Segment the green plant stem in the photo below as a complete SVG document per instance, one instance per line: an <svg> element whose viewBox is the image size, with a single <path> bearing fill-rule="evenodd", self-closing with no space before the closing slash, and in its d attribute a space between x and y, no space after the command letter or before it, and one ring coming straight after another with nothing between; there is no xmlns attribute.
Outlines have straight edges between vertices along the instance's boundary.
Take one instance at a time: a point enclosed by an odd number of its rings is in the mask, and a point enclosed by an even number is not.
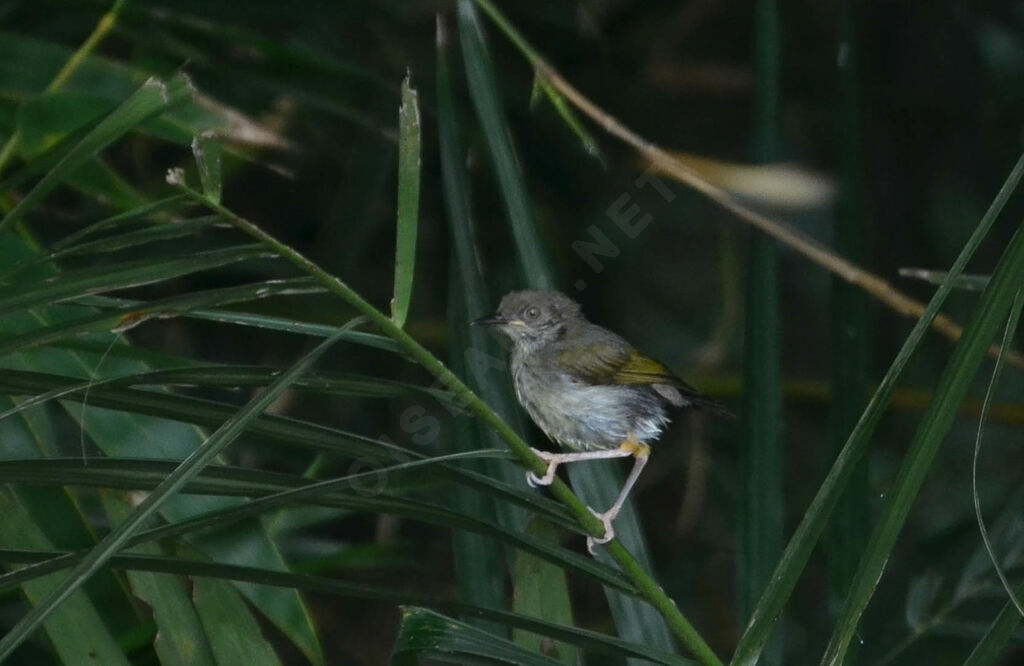
<svg viewBox="0 0 1024 666"><path fill-rule="evenodd" d="M59 90L117 24L117 19L128 0L117 0L108 12L103 15L92 32L58 72L46 88L44 92L53 92ZM17 148L17 133L12 133L0 150L0 172L1 174Z"/></svg>
<svg viewBox="0 0 1024 666"><path fill-rule="evenodd" d="M538 474L544 474L547 466L520 437L495 412L436 357L388 317L343 282L291 247L279 241L249 221L187 186L180 184L181 189L194 200L214 211L243 232L252 236L313 277L329 291L340 297L378 326L381 331L402 346L410 357L438 379L467 409L495 431L507 444L523 467ZM604 547L645 599L663 616L675 635L704 666L721 666L722 663L664 590L616 539ZM603 525L565 483L557 478L550 487L551 494L570 510L585 533L595 536L604 535Z"/></svg>

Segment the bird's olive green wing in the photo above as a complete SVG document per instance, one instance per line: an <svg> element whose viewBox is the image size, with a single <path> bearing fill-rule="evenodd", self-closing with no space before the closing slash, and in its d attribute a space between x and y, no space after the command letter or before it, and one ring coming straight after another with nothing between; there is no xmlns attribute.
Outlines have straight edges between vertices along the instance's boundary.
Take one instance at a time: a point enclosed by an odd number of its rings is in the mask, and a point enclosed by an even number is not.
<svg viewBox="0 0 1024 666"><path fill-rule="evenodd" d="M602 343L589 343L560 350L555 361L562 370L588 383L595 384L670 385L692 390L680 379L659 362L632 348Z"/></svg>

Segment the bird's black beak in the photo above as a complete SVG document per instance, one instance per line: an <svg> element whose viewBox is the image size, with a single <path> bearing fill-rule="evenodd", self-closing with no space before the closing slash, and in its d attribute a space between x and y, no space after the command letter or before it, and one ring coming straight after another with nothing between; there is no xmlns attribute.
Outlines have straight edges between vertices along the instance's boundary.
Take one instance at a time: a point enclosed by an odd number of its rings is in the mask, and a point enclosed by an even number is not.
<svg viewBox="0 0 1024 666"><path fill-rule="evenodd" d="M481 326L493 326L507 324L508 320L504 317L496 314L493 315L482 317L472 321L470 325Z"/></svg>

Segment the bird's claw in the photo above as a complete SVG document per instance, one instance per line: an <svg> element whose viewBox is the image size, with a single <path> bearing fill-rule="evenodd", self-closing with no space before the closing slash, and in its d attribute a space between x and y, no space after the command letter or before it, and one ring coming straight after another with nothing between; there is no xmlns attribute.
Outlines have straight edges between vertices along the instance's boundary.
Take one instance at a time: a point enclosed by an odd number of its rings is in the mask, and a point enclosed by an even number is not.
<svg viewBox="0 0 1024 666"><path fill-rule="evenodd" d="M544 476L542 477L531 471L526 473L526 480L529 486L533 488L548 486L552 484L555 477L555 472L558 464L550 463Z"/></svg>
<svg viewBox="0 0 1024 666"><path fill-rule="evenodd" d="M587 550L592 555L596 555L594 547L597 545L602 545L611 541L615 535L615 531L613 526L613 522L616 516L612 512L600 513L589 507L591 513L602 522L605 529L604 535L600 537L590 536L587 537Z"/></svg>
<svg viewBox="0 0 1024 666"><path fill-rule="evenodd" d="M533 453L549 464L544 476L538 476L535 472L531 471L527 472L526 477L526 481L531 488L543 487L551 485L554 480L556 471L559 463L552 460L550 453L530 447Z"/></svg>

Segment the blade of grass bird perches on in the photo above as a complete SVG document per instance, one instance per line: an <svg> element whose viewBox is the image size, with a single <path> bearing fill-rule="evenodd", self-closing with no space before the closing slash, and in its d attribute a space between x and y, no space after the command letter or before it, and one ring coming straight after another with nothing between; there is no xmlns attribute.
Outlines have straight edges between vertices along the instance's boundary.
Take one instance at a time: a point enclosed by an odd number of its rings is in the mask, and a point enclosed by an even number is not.
<svg viewBox="0 0 1024 666"><path fill-rule="evenodd" d="M187 458L120 524L94 546L52 593L29 611L0 641L0 660L5 659L34 632L57 607L106 563L145 522L155 514L159 508L193 478L242 433L247 425L268 407L336 341L333 337L319 345L252 400L208 438L206 443ZM354 326L364 321L361 317L349 323Z"/></svg>
<svg viewBox="0 0 1024 666"><path fill-rule="evenodd" d="M985 397L979 421L972 461L972 470L971 475L973 503L978 526L985 549L988 554L997 575L1010 600L1023 618L1024 616L1024 607L1011 586L994 550L983 517L978 489L977 469L984 429L990 405L1001 374L1003 359L1001 354L997 359ZM1014 338L1024 302L1024 288L1017 292L1010 311L1001 344L1001 349L1006 350Z"/></svg>
<svg viewBox="0 0 1024 666"><path fill-rule="evenodd" d="M457 10L464 65L470 93L477 116L484 130L500 191L505 202L508 220L524 285L539 289L551 289L555 281L545 246L541 239L502 104L496 76L481 23L474 5L467 0L459 0ZM607 595L611 611L620 635L628 639L654 645L667 650L672 649L671 631L662 617L649 606L609 590ZM589 506L612 506L624 485L622 473L613 461L592 461L585 467L569 466L568 472L574 492ZM627 499L616 521L617 538L634 557L638 565L648 570L652 568L633 500ZM594 556L600 561L612 561L606 552L597 551Z"/></svg>
<svg viewBox="0 0 1024 666"><path fill-rule="evenodd" d="M166 83L154 77L148 80L132 95L88 132L14 207L0 222L0 232L25 215L59 184L67 175L82 166L90 157L130 131L147 119L188 100L191 94L191 84L184 75L177 74Z"/></svg>
<svg viewBox="0 0 1024 666"><path fill-rule="evenodd" d="M788 543L782 557L739 642L730 664L734 666L754 666L775 625L791 595L830 516L856 469L910 359L921 343L931 324L953 289L953 282L962 272L986 236L1024 175L1024 154L1022 154L950 269L948 277L935 292L923 316L915 324L843 447Z"/></svg>
<svg viewBox="0 0 1024 666"><path fill-rule="evenodd" d="M668 151L635 133L579 91L533 49L490 0L463 0L473 2L485 12L520 51L540 77L574 106L609 133L632 147L655 168L705 196L740 219L785 245L844 280L854 284L897 313L919 320L925 312L925 305L895 289L887 280L837 255L818 242L779 221L762 214L733 197L725 188L707 180L687 165L675 159ZM962 336L962 327L943 314L930 319L937 332L954 341ZM1024 356L1015 351L1007 353L1007 362L1019 370L1024 370ZM999 352L994 344L989 353L994 358Z"/></svg>
<svg viewBox="0 0 1024 666"><path fill-rule="evenodd" d="M968 391L979 366L1024 281L1024 225L1020 225L994 271L992 279L980 298L962 339L958 342L936 388L935 395L912 440L897 478L886 499L886 505L859 566L822 660L823 666L835 666L842 663L861 617L873 594L897 538L937 452L956 414L956 408Z"/></svg>
<svg viewBox="0 0 1024 666"><path fill-rule="evenodd" d="M400 344L412 359L433 375L450 391L463 400L466 408L499 434L527 471L543 474L548 467L495 412L432 354L405 331L395 326L391 319L360 296L347 285L295 250L274 238L250 222L185 185L184 179L173 173L170 180L193 199L220 214L243 232L256 238L305 272L313 276L330 291L365 315L387 335ZM666 620L673 633L706 666L718 666L722 663L673 601L622 544L614 540L603 548L618 564L644 597ZM562 481L556 479L549 489L552 495L570 511L585 533L595 536L603 536L604 526Z"/></svg>
<svg viewBox="0 0 1024 666"><path fill-rule="evenodd" d="M399 139L396 250L394 287L391 305L392 317L398 327L404 327L410 305L415 274L416 247L419 218L421 130L417 91L410 86L411 73L407 73L402 85L402 100L399 112Z"/></svg>

